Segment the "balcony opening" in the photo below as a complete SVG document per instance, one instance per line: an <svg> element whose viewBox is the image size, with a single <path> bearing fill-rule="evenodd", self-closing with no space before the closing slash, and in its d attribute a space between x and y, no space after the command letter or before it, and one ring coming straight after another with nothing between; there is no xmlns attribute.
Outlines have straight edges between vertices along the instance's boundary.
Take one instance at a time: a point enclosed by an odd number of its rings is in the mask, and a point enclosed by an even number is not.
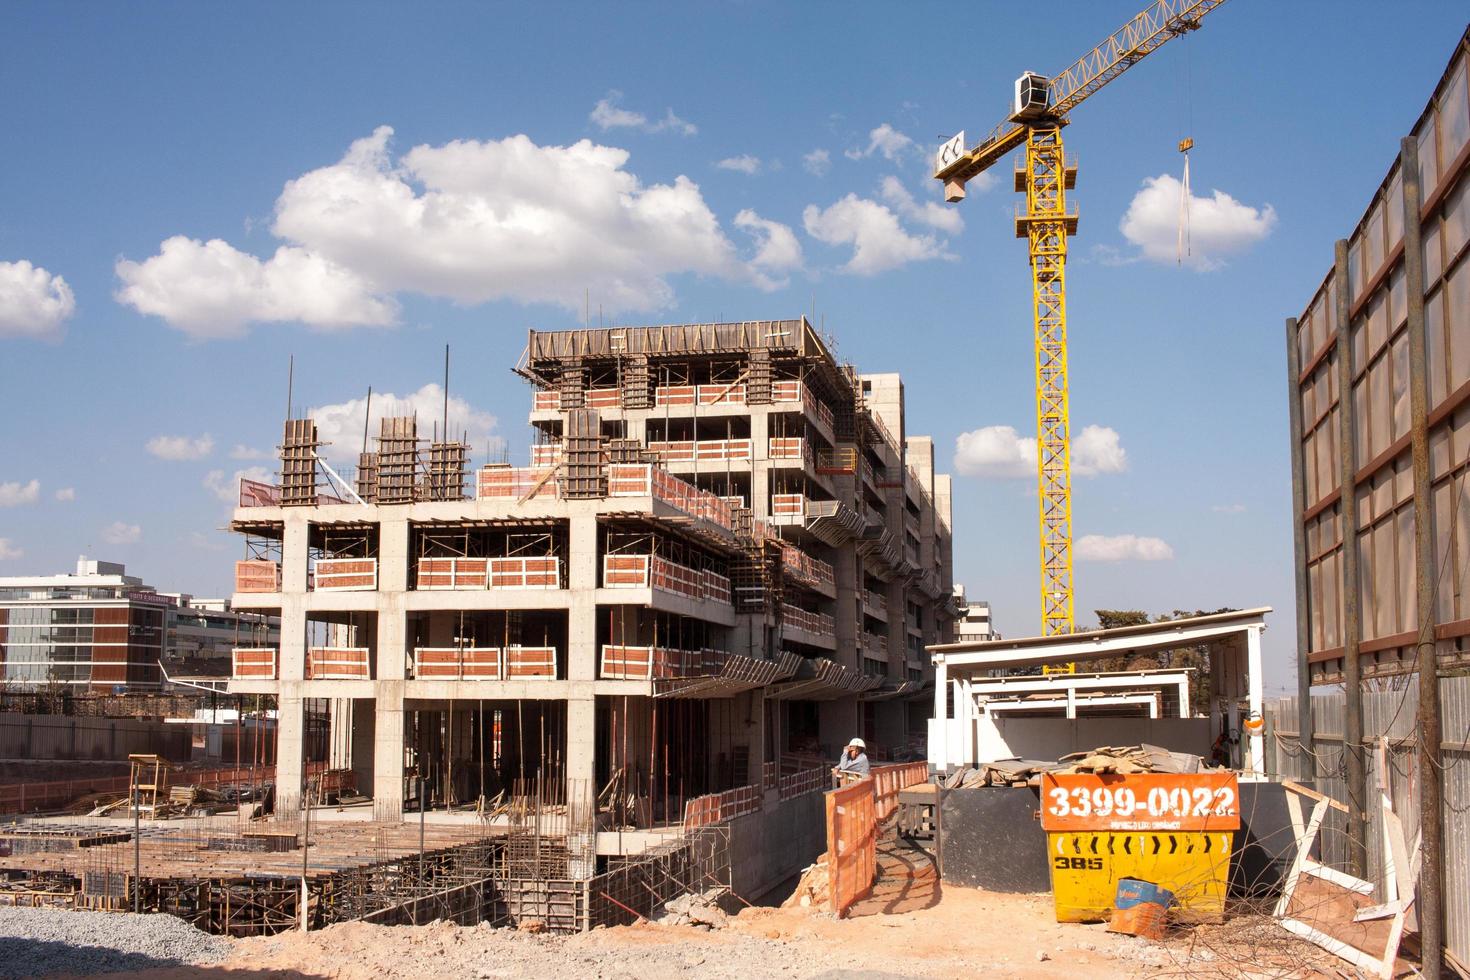
<svg viewBox="0 0 1470 980"><path fill-rule="evenodd" d="M378 550L379 546L379 529L376 523L355 523L311 524L308 531L308 587L310 591L373 591L378 588L379 576Z"/></svg>
<svg viewBox="0 0 1470 980"><path fill-rule="evenodd" d="M517 521L493 524L416 524L410 527L410 552L409 587L414 590L559 589L566 588L568 537L566 521L529 526Z"/></svg>
<svg viewBox="0 0 1470 980"><path fill-rule="evenodd" d="M455 700L405 700L405 809L411 811L435 810L477 813L490 821L503 814L514 796L539 796L543 805L566 803L567 723L566 702L558 700L453 699Z"/></svg>
<svg viewBox="0 0 1470 980"><path fill-rule="evenodd" d="M568 619L566 610L446 610L410 613L406 620L407 678L415 680L480 681L531 681L567 679L568 673Z"/></svg>
<svg viewBox="0 0 1470 980"><path fill-rule="evenodd" d="M305 678L309 680L372 680L378 678L376 659L378 612L321 611L310 614L306 620Z"/></svg>

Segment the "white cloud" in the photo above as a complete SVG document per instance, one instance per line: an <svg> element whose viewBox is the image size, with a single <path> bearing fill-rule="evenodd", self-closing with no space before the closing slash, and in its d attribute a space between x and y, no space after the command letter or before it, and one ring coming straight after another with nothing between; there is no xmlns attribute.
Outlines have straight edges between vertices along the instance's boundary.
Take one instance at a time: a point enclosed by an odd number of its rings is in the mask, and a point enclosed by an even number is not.
<svg viewBox="0 0 1470 980"><path fill-rule="evenodd" d="M1276 224L1277 215L1270 203L1258 208L1245 205L1216 189L1209 198L1190 195L1188 214L1190 254L1184 257L1185 263L1202 270L1215 268L1222 264L1224 257L1244 250L1267 237ZM1125 238L1140 249L1142 256L1155 262L1174 263L1179 259L1179 230L1183 184L1169 174L1144 179L1142 188L1133 199L1119 226Z"/></svg>
<svg viewBox="0 0 1470 980"><path fill-rule="evenodd" d="M657 120L652 120L644 114L626 109L618 105L622 97L622 92L613 90L604 98L599 100L588 118L604 132L616 128L632 128L651 133L670 131L686 136L694 135L699 131L695 125L677 116L671 108L667 109L664 116Z"/></svg>
<svg viewBox="0 0 1470 980"><path fill-rule="evenodd" d="M12 540L8 538L0 538L0 560L11 560L18 559L24 556L24 550L14 544Z"/></svg>
<svg viewBox="0 0 1470 980"><path fill-rule="evenodd" d="M1247 508L1243 503L1232 503L1230 504L1218 504L1211 507L1212 512L1224 514L1237 514L1245 512Z"/></svg>
<svg viewBox="0 0 1470 980"><path fill-rule="evenodd" d="M105 543L113 545L125 545L140 542L142 535L141 526L118 521L103 528L101 532L102 539Z"/></svg>
<svg viewBox="0 0 1470 980"><path fill-rule="evenodd" d="M160 435L149 440L145 447L150 454L161 459L174 461L195 460L204 458L212 452L214 445L213 437L206 433L198 437Z"/></svg>
<svg viewBox="0 0 1470 980"><path fill-rule="evenodd" d="M1114 536L1092 535L1083 536L1075 543L1075 553L1078 560L1106 562L1135 561L1164 561L1173 559L1174 553L1169 544L1159 538L1124 534Z"/></svg>
<svg viewBox="0 0 1470 980"><path fill-rule="evenodd" d="M819 177L824 176L829 172L831 164L830 153L825 149L817 148L804 155L802 159L803 168L812 174Z"/></svg>
<svg viewBox="0 0 1470 980"><path fill-rule="evenodd" d="M287 182L276 203L273 234L289 243L264 263L221 242L204 245L182 238L169 239L159 255L140 263L119 262L120 301L165 318L172 326L201 337L239 335L250 321L298 319L320 328L391 322L395 314L394 293L411 292L472 304L504 299L582 310L585 290L610 313L668 308L674 298L669 276L691 273L739 281L759 280L751 266L743 262L695 183L682 175L669 184L645 184L626 168L629 152L583 140L570 146L539 146L522 134L497 141L455 141L439 146L419 145L394 160L389 154L390 127L379 127L372 136L355 141L340 161ZM270 285L269 269L282 262L305 269L288 288Z"/></svg>
<svg viewBox="0 0 1470 980"><path fill-rule="evenodd" d="M757 243L757 251L749 264L761 274L756 284L767 289L781 288L789 283L789 278L780 274L801 268L803 259L801 246L790 226L762 218L753 210L747 209L738 213L733 222L735 226L750 233Z"/></svg>
<svg viewBox="0 0 1470 980"><path fill-rule="evenodd" d="M74 488L69 487L57 489L54 493L54 499L61 502L68 502L75 501L76 497L76 492Z"/></svg>
<svg viewBox="0 0 1470 980"><path fill-rule="evenodd" d="M1034 437L1022 436L1012 426L998 425L985 427L961 434L956 440L954 464L960 474L986 478L1008 478L1035 477L1037 470L1037 442ZM1116 429L1089 424L1071 439L1071 470L1074 476L1090 476L1123 472L1127 467L1127 455Z"/></svg>
<svg viewBox="0 0 1470 980"><path fill-rule="evenodd" d="M1074 475L1091 476L1124 472L1127 468L1127 454L1121 443L1119 433L1110 427L1087 425L1071 439L1071 467Z"/></svg>
<svg viewBox="0 0 1470 980"><path fill-rule="evenodd" d="M215 495L221 502L233 505L238 502L240 482L242 478L268 484L275 483L275 476L272 471L263 467L251 467L243 469L237 469L227 479L223 469L210 470L202 480L203 487Z"/></svg>
<svg viewBox="0 0 1470 980"><path fill-rule="evenodd" d="M807 233L818 240L831 245L853 245L853 255L842 269L856 275L872 275L913 262L947 256L942 243L930 235L914 236L905 231L896 215L886 206L850 193L824 210L812 204L803 210L803 223Z"/></svg>
<svg viewBox="0 0 1470 980"><path fill-rule="evenodd" d="M39 499L40 485L39 480L33 479L23 485L20 481L0 482L0 507L12 507L34 503Z"/></svg>
<svg viewBox="0 0 1470 980"><path fill-rule="evenodd" d="M64 323L75 311L75 301L71 289L63 278L25 260L13 262L0 261L0 338L11 337L50 340L59 340L64 331Z"/></svg>
<svg viewBox="0 0 1470 980"><path fill-rule="evenodd" d="M883 180L880 187L882 198L907 220L926 225L955 235L963 231L964 224L960 212L955 208L933 200L925 201L921 206L899 178L890 175Z"/></svg>
<svg viewBox="0 0 1470 980"><path fill-rule="evenodd" d="M217 239L206 242L175 235L162 243L159 254L140 262L119 259L115 271L122 283L114 298L144 314L157 316L195 338L243 337L250 322L298 321L322 330L393 324L398 306L391 299L376 295L374 287L357 273L305 248L283 246L264 261Z"/></svg>
<svg viewBox="0 0 1470 980"><path fill-rule="evenodd" d="M273 454L269 451L246 446L242 444L235 444L229 452L230 458L238 460L254 460L271 458Z"/></svg>
<svg viewBox="0 0 1470 980"><path fill-rule="evenodd" d="M995 478L1015 478L1036 474L1036 439L1022 436L1012 426L999 425L984 427L960 434L955 441L954 467L961 475Z"/></svg>
<svg viewBox="0 0 1470 980"><path fill-rule="evenodd" d="M744 154L739 156L722 159L714 165L719 169L734 171L752 176L758 174L762 168L762 161L757 157L748 154Z"/></svg>
<svg viewBox="0 0 1470 980"><path fill-rule="evenodd" d="M885 122L869 132L869 145L864 149L851 149L844 152L849 159L861 159L880 153L886 160L893 161L901 157L914 146L912 139Z"/></svg>
<svg viewBox="0 0 1470 980"><path fill-rule="evenodd" d="M310 416L317 422L319 438L327 444L321 448L322 455L332 462L355 462L361 450L366 397L311 409ZM374 448L382 417L417 415L420 437L428 437L432 427L443 420L443 389L437 384L431 383L405 396L375 392L372 397L372 415L368 425L369 449ZM495 416L474 408L462 398L452 395L449 399L448 423L451 436L457 438L466 437L473 451L477 452L487 447L487 441L499 441L493 434L497 424Z"/></svg>

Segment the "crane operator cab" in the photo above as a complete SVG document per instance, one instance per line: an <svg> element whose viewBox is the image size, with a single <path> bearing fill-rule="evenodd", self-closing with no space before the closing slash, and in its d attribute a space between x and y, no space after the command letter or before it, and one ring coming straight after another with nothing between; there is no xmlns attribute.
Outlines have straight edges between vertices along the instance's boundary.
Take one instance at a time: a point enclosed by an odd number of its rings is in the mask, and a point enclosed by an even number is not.
<svg viewBox="0 0 1470 980"><path fill-rule="evenodd" d="M1012 121L1019 122L1040 118L1049 114L1050 80L1045 76L1027 70L1016 80Z"/></svg>

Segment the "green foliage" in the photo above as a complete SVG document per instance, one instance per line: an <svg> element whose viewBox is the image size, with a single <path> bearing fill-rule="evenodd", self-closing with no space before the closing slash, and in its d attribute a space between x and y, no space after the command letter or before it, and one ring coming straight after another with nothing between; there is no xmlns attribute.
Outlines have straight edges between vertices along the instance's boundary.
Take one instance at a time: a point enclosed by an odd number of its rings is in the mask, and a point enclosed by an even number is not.
<svg viewBox="0 0 1470 980"><path fill-rule="evenodd" d="M1193 669L1190 679L1190 698L1192 712L1208 713L1210 659L1208 651L1204 646L1191 646L1158 653L1145 652L1089 661L1078 668L1092 672L1124 672L1163 669ZM1236 611L1229 606L1214 610L1175 610L1171 613L1151 619L1146 612L1139 610L1094 610L1098 620L1098 629L1111 629L1173 620Z"/></svg>

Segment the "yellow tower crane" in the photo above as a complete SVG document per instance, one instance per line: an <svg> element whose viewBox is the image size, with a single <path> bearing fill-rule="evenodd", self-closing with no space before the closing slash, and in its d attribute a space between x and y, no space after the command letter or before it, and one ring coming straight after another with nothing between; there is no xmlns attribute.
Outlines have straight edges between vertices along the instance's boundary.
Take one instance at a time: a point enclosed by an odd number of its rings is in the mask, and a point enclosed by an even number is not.
<svg viewBox="0 0 1470 980"><path fill-rule="evenodd" d="M1202 18L1226 0L1158 0L1059 75L1048 77L1027 71L1016 80L1012 115L977 145L967 150L963 131L943 144L935 156L935 177L943 182L946 201L953 203L964 199L966 184L1023 144L1025 159L1014 172L1014 188L1027 196L1015 219L1015 237L1028 239L1032 273L1037 407L1042 615L1043 636L1070 633L1074 626L1067 333L1065 274L1068 238L1077 232L1077 213L1067 208L1066 193L1075 186L1076 168L1064 160L1061 130L1069 121L1069 113L1084 100L1171 39L1199 28Z"/></svg>

